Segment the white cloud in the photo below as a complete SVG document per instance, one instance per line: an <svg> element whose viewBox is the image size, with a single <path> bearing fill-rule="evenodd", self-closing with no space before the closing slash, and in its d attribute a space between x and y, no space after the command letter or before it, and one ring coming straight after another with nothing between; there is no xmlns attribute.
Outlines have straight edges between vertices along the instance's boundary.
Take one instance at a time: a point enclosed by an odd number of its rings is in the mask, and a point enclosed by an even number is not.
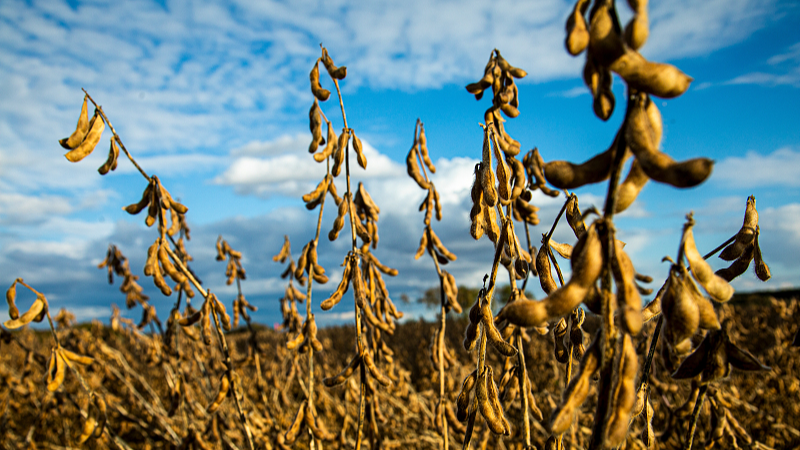
<svg viewBox="0 0 800 450"><path fill-rule="evenodd" d="M767 155L764 155L754 151L748 151L744 157L728 157L716 164L713 181L740 188L748 188L777 186L796 187L800 186L800 179L797 172L800 167L800 152L789 148L781 148Z"/></svg>
<svg viewBox="0 0 800 450"><path fill-rule="evenodd" d="M272 142L251 142L242 149L237 149L232 152L234 159L228 168L212 181L217 184L233 186L238 193L256 195L267 198L275 194L297 197L311 191L326 174L326 162L317 163L308 152L308 136L297 135L293 137L283 136ZM351 149L350 160L351 174L359 179L396 177L405 173L401 166L379 152L366 140L362 140L363 149L369 171L363 171L356 163L355 154ZM265 157L258 157L253 155L268 155ZM341 174L338 185L342 183Z"/></svg>
<svg viewBox="0 0 800 450"><path fill-rule="evenodd" d="M766 62L770 67L768 72L760 71L747 73L736 77L726 83L729 84L753 84L771 86L787 85L789 86L800 87L800 43L796 43L783 52L770 57Z"/></svg>

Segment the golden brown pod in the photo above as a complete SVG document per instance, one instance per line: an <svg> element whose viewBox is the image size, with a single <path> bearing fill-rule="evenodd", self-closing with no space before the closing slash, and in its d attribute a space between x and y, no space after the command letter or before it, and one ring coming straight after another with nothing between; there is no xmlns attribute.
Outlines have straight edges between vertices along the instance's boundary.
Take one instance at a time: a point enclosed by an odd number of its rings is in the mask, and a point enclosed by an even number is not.
<svg viewBox="0 0 800 450"><path fill-rule="evenodd" d="M314 160L318 162L322 162L330 156L339 151L338 146L338 139L331 122L327 120L327 142L325 147L322 152L313 154Z"/></svg>
<svg viewBox="0 0 800 450"><path fill-rule="evenodd" d="M684 230L682 242L684 253L694 276L697 280L715 301L720 302L726 302L731 299L734 293L734 289L727 281L715 274L713 270L703 257L702 257L697 249L693 235L693 226L694 222L690 215L687 222L684 226Z"/></svg>
<svg viewBox="0 0 800 450"><path fill-rule="evenodd" d="M497 328L495 327L490 305L488 301L484 301L480 309L481 324L489 342L503 355L509 357L515 356L517 352L515 347L505 341Z"/></svg>
<svg viewBox="0 0 800 450"><path fill-rule="evenodd" d="M597 183L607 179L610 175L611 164L617 147L617 136L614 141L611 145L609 149L599 154L580 164L575 164L568 161L559 160L546 163L543 168L545 177L550 184L560 189L566 189L571 190L589 184Z"/></svg>
<svg viewBox="0 0 800 450"><path fill-rule="evenodd" d="M432 229L428 227L427 232L429 236L428 242L432 243L433 247L446 258L451 261L456 261L457 257L454 253L450 252L443 244L439 238Z"/></svg>
<svg viewBox="0 0 800 450"><path fill-rule="evenodd" d="M771 278L771 272L767 264L763 260L761 251L760 246L758 241L759 237L759 231L757 226L754 247L754 253L755 273L759 279L765 282Z"/></svg>
<svg viewBox="0 0 800 450"><path fill-rule="evenodd" d="M318 59L309 75L310 79L311 90L314 96L321 101L327 101L330 96L330 91L321 87L320 83L319 70L318 65L320 60Z"/></svg>
<svg viewBox="0 0 800 450"><path fill-rule="evenodd" d="M289 429L285 433L284 437L286 444L291 445L294 443L299 434L302 424L304 423L306 414L308 414L308 403L306 399L301 405Z"/></svg>
<svg viewBox="0 0 800 450"><path fill-rule="evenodd" d="M78 147L66 153L65 156L70 162L77 162L83 159L91 153L99 142L100 139L105 127L105 123L100 115L99 110L96 110L94 115L89 124L89 132Z"/></svg>
<svg viewBox="0 0 800 450"><path fill-rule="evenodd" d="M481 181L481 185L483 189L483 200L486 206L493 207L497 204L498 196L497 190L495 186L495 176L492 170L491 163L486 161L481 163L480 173Z"/></svg>
<svg viewBox="0 0 800 450"><path fill-rule="evenodd" d="M355 355L344 369L338 374L332 377L328 377L323 379L323 384L328 387L332 387L337 386L343 384L362 363L363 359L361 355Z"/></svg>
<svg viewBox="0 0 800 450"><path fill-rule="evenodd" d="M478 408L485 420L490 430L496 434L505 434L505 429L503 421L497 415L493 407L492 401L489 397L489 391L488 384L493 383L491 366L487 365L478 380L476 391L476 397L478 404Z"/></svg>
<svg viewBox="0 0 800 450"><path fill-rule="evenodd" d="M475 385L477 378L477 369L474 369L463 381L461 390L458 395L456 400L457 410L456 416L461 423L467 420L467 413L469 405L470 395Z"/></svg>
<svg viewBox="0 0 800 450"><path fill-rule="evenodd" d="M724 260L729 261L737 260L744 254L746 249L751 246L754 241L756 229L758 225L758 213L756 209L755 197L751 195L747 198L746 208L743 225L737 233L735 241L728 246L720 253L719 257Z"/></svg>
<svg viewBox="0 0 800 450"><path fill-rule="evenodd" d="M589 0L578 0L575 5L566 23L566 27L567 35L565 43L567 50L572 56L576 56L584 51L588 45L589 41L589 35L585 18L585 14L589 4Z"/></svg>
<svg viewBox="0 0 800 450"><path fill-rule="evenodd" d="M331 77L338 80L344 79L346 76L346 66L337 67L329 55L326 48L322 47L322 61Z"/></svg>
<svg viewBox="0 0 800 450"><path fill-rule="evenodd" d="M619 309L621 316L621 322L625 330L632 335L638 335L643 325L643 319L641 310L642 300L634 280L635 280L635 269L621 242L617 240L615 248L614 259L612 265L612 271L617 287L617 298Z"/></svg>
<svg viewBox="0 0 800 450"><path fill-rule="evenodd" d="M674 346L691 337L698 330L700 319L700 314L698 306L687 289L684 279L685 275L679 266L673 265L661 299L661 307L665 321L665 338Z"/></svg>
<svg viewBox="0 0 800 450"><path fill-rule="evenodd" d="M596 226L592 225L580 239L573 249L571 261L572 273L570 280L563 286L550 294L547 298L542 301L549 317L556 318L569 313L577 307L587 295L600 275L604 264L601 245Z"/></svg>
<svg viewBox="0 0 800 450"><path fill-rule="evenodd" d="M562 434L568 430L573 420L574 414L587 398L589 391L590 381L599 368L600 356L601 348L599 343L600 339L596 338L586 351L580 364L577 374L570 382L567 388L564 392L562 401L553 412L549 422L549 428L552 434Z"/></svg>
<svg viewBox="0 0 800 450"><path fill-rule="evenodd" d="M107 160L98 170L101 175L105 175L110 171L114 171L117 167L117 161L119 154L119 149L116 143L115 136L111 136L111 140L109 154Z"/></svg>
<svg viewBox="0 0 800 450"><path fill-rule="evenodd" d="M422 189L427 189L430 187L430 183L424 179L420 171L417 161L418 144L415 142L414 146L412 147L407 156L406 162L407 164L407 172L410 177L413 178Z"/></svg>
<svg viewBox="0 0 800 450"><path fill-rule="evenodd" d="M606 448L612 448L621 444L627 433L633 407L637 399L635 381L639 366L638 359L630 335L625 333L622 340L622 347L618 352L617 362L612 383L611 407L606 428L605 443Z"/></svg>
<svg viewBox="0 0 800 450"><path fill-rule="evenodd" d="M61 139L59 142L62 147L69 150L77 148L84 140L89 130L89 122L88 113L87 96L85 95L82 107L75 131L67 138Z"/></svg>
<svg viewBox="0 0 800 450"><path fill-rule="evenodd" d="M321 126L321 111L316 97L312 106L309 112L309 127L312 134L312 141L309 147L309 153L315 153L320 145L325 142L322 137Z"/></svg>
<svg viewBox="0 0 800 450"><path fill-rule="evenodd" d="M86 356L77 354L63 348L59 348L65 360L76 362L83 365L87 365L91 364L94 360L93 358Z"/></svg>
<svg viewBox="0 0 800 450"><path fill-rule="evenodd" d="M55 392L60 387L64 380L66 372L67 363L60 351L60 347L57 347L51 350L51 356L46 380L47 384L47 389L51 392Z"/></svg>
<svg viewBox="0 0 800 450"><path fill-rule="evenodd" d="M346 155L348 151L348 146L350 135L349 130L344 127L338 138L337 145L333 153L334 161L333 165L331 169L331 174L335 177L340 174L342 166L345 162Z"/></svg>
<svg viewBox="0 0 800 450"><path fill-rule="evenodd" d="M649 24L647 10L647 0L639 0L639 4L634 15L625 27L623 35L626 43L629 47L635 50L639 50L645 43L649 34Z"/></svg>
<svg viewBox="0 0 800 450"><path fill-rule="evenodd" d="M420 154L422 158L424 163L433 175L436 171L436 169L430 158L427 145L427 140L424 129L424 126L420 123L419 143L420 145Z"/></svg>
<svg viewBox="0 0 800 450"><path fill-rule="evenodd" d="M552 275L551 266L548 254L548 248L549 242L545 242L544 237L542 246L537 254L535 264L536 270L539 275L540 284L545 293L549 294L558 289L558 287Z"/></svg>
<svg viewBox="0 0 800 450"><path fill-rule="evenodd" d="M19 312L17 306L15 305L16 293L16 287L17 281L15 280L9 288L6 293L6 298L9 309L9 317L13 320L19 319Z"/></svg>
<svg viewBox="0 0 800 450"><path fill-rule="evenodd" d="M352 135L353 139L353 146L357 156L357 161L359 165L363 169L367 169L367 160L365 155L363 151L362 141L356 136L355 132L351 130Z"/></svg>
<svg viewBox="0 0 800 450"><path fill-rule="evenodd" d="M206 409L206 413L212 414L218 410L224 400L227 396L230 389L230 381L227 375L227 373L223 373L220 378L219 383L219 388L214 400L210 403Z"/></svg>
<svg viewBox="0 0 800 450"><path fill-rule="evenodd" d="M668 155L658 150L656 139L657 134L652 125L647 112L648 102L652 102L646 94L639 94L630 109L625 130L627 143L630 149L636 157L647 176L657 182L666 183L679 188L686 188L696 186L707 179L713 168L713 161L707 158L696 158L677 163Z"/></svg>
<svg viewBox="0 0 800 450"><path fill-rule="evenodd" d="M642 169L638 159L634 159L629 170L628 174L623 182L618 187L615 213L620 213L626 210L636 199L646 183L649 181L649 178Z"/></svg>
<svg viewBox="0 0 800 450"><path fill-rule="evenodd" d="M97 422L94 416L90 414L86 419L83 426L81 435L78 438L78 444L84 444L93 434L97 426Z"/></svg>
<svg viewBox="0 0 800 450"><path fill-rule="evenodd" d="M43 299L42 294L38 294L36 299L32 304L28 311L27 311L20 316L17 311L18 318L8 320L4 322L4 326L9 329L17 329L33 321L45 311L46 303Z"/></svg>
<svg viewBox="0 0 800 450"><path fill-rule="evenodd" d="M363 358L363 361L373 378L374 378L381 384L385 386L391 386L392 383L390 379L379 370L373 360L372 356L370 352L366 352Z"/></svg>

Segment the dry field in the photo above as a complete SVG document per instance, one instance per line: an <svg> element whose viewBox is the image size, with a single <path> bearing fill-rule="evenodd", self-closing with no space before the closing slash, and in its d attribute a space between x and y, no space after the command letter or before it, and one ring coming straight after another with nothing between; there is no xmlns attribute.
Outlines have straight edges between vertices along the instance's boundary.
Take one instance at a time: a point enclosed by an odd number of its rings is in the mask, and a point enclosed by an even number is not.
<svg viewBox="0 0 800 450"><path fill-rule="evenodd" d="M422 121L418 120L406 162L408 174L427 194L419 209L425 226L415 258L428 254L438 277L438 323L403 322L383 279L399 273L371 252L378 246L380 209L363 183L351 179L355 162L366 171L368 164L355 123L349 123L339 83L348 75L323 47L308 76L311 90L309 164L324 164L327 173L302 200L317 217L315 235L294 255L288 237L273 260L282 265L287 287L281 300L282 332L265 329L252 322L248 312L256 310L242 292L246 276L241 254L220 237L215 245L229 283L239 290L229 310L190 269L188 207L175 200L157 175L140 167L101 107L86 91L75 132L60 141L69 162L80 162L96 148L107 126L112 134L107 161L97 171L108 176L124 154L146 181L140 200L123 207L131 215L142 214L154 233L143 272L164 295L176 300L168 315L151 305L126 257L112 243L100 268L107 268L110 283L118 279L128 307L142 310L142 322L135 324L114 310L108 329L98 323L76 326L67 310L55 315L46 297L17 277L6 293L10 319L4 323L0 361L0 441L5 448L371 448L611 449L616 448L796 448L800 442L797 364L798 301L760 297L736 303L731 281L752 269L763 282L772 276L759 246L759 218L754 195L746 198L741 230L704 256L695 245L693 213L688 213L666 280L656 280L637 271L624 242L617 239L616 216L631 206L648 181L669 185L676 196L710 178L714 162L705 156L676 161L662 149L663 122L657 104L685 93L693 79L674 66L645 59L639 52L649 36L647 1L627 0L634 17L622 26L613 0L578 0L567 22L565 47L572 56L586 55L583 74L597 118L604 121L623 108L624 119L612 143L583 163L543 159L556 151L534 148L526 152L502 125L522 113L516 82L528 75L493 49L481 78L465 89L485 106L482 145L471 188L470 236L492 240L495 249L485 256L486 275L480 290L467 297L446 266L457 258L435 232L435 222L445 220L432 174L436 173ZM319 330L310 305L330 310L352 299L356 326ZM341 279L330 280L317 255L330 249L323 238L349 240ZM533 191L565 200L556 220L540 229ZM580 209L576 189L609 181L603 209ZM576 240L562 244L551 239L559 222L568 224ZM548 295L539 301L526 298L526 284L537 282ZM328 298L314 297L314 288L327 283L337 287ZM617 102L612 85L615 74L625 85L625 96ZM718 256L730 265L714 272L706 260ZM335 202L336 219L323 217L325 201ZM29 322L48 323L49 333L29 331ZM341 111L341 128L328 119L332 109ZM569 262L571 270L566 278L559 265ZM530 239L542 230L541 246ZM650 303L642 299L661 286Z"/></svg>
<svg viewBox="0 0 800 450"><path fill-rule="evenodd" d="M217 381L225 369L217 349L188 341L180 357L160 351L159 339L124 328L117 331L92 323L58 331L63 347L94 356L95 361L81 371L87 385L104 396L108 405L107 432L96 440L76 446L88 400L77 378L68 374L62 389L50 394L43 383L51 345L49 334L27 330L10 337L4 333L0 355L0 441L5 448L174 448L189 434L196 433L208 448L246 448L233 402L224 402L218 414L207 414L206 407L215 397ZM719 315L731 319L734 338L773 370L755 374L736 371L715 386L700 415L696 442L704 448L713 440L711 404L726 410L761 448L789 449L800 445L800 354L790 344L800 322L799 302L763 298L724 306ZM438 400L437 377L429 356L428 339L437 324L428 322L409 322L399 325L388 343L395 351L394 363L388 372L396 381L391 388L378 390L375 411L381 429L376 433L366 431L369 448L439 448L441 439L435 432L433 411ZM259 448L280 448L280 437L287 430L304 398L305 367L285 347L287 334L264 328L258 330L256 339L264 355L259 374L252 359L247 361L249 333L243 328L228 335L234 359L243 382L244 402ZM672 381L658 356L650 380L657 443L654 448L680 448L690 410L686 405L692 383ZM533 336L525 355L536 399L546 421L557 403L563 387L564 367L553 360L553 336ZM352 448L359 386L354 380L337 389L321 390L317 401L319 417L334 439L324 442L324 448ZM317 354L317 370L324 374L337 373L352 352L353 326L319 330L326 351ZM466 320L448 322L447 342L457 360L448 371L448 389L454 402L460 381L474 368L471 357L461 345ZM595 393L591 392L573 430L565 436L565 448L583 448L591 433ZM493 436L483 424L476 426L477 448L518 448L521 442L519 426L513 425L511 437ZM644 448L640 436L644 424L641 418L634 420L624 448ZM549 435L541 421L533 420L533 443L541 449ZM182 382L179 390L185 401L177 408L174 369L181 365L190 376ZM518 423L519 407L513 406L506 411L512 424ZM643 353L652 325L643 331L638 349ZM308 448L308 436L299 436L295 448ZM454 431L452 448L459 448L462 435ZM738 445L745 449L747 439L736 433ZM716 448L733 448L726 440ZM490 358L499 370L502 360Z"/></svg>

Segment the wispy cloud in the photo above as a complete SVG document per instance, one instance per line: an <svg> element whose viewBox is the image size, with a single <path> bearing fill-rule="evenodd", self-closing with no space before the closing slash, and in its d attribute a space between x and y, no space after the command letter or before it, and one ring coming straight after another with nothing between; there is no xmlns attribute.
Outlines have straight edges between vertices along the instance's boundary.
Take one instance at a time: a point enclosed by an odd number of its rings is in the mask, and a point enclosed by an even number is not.
<svg viewBox="0 0 800 450"><path fill-rule="evenodd" d="M728 157L717 163L712 181L740 188L771 187L776 186L796 187L800 186L800 179L797 172L800 167L800 152L791 148L782 148L766 155L753 151L748 151L744 157Z"/></svg>
<svg viewBox="0 0 800 450"><path fill-rule="evenodd" d="M800 43L796 43L783 52L770 57L766 62L769 67L769 71L764 71L752 72L738 76L726 83L736 85L739 84L753 84L771 86L787 85L789 86L800 87Z"/></svg>

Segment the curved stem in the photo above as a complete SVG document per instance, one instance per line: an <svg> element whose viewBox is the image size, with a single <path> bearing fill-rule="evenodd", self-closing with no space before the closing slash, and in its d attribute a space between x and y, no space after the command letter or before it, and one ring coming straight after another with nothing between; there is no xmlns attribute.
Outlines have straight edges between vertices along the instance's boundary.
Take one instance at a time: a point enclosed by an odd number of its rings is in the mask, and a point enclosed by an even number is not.
<svg viewBox="0 0 800 450"><path fill-rule="evenodd" d="M94 105L100 114L107 125L108 125L114 136L114 138L128 158L131 162L146 179L150 182L150 177L138 164L134 159L125 146L111 123L108 119L101 106L96 103L84 88L81 88L87 97Z"/></svg>
<svg viewBox="0 0 800 450"><path fill-rule="evenodd" d="M698 420L701 408L702 408L705 396L708 389L708 384L702 384L699 389L699 393L694 406L691 422L686 441L684 448L686 450L691 450L693 443L693 438L696 431L697 425Z"/></svg>

